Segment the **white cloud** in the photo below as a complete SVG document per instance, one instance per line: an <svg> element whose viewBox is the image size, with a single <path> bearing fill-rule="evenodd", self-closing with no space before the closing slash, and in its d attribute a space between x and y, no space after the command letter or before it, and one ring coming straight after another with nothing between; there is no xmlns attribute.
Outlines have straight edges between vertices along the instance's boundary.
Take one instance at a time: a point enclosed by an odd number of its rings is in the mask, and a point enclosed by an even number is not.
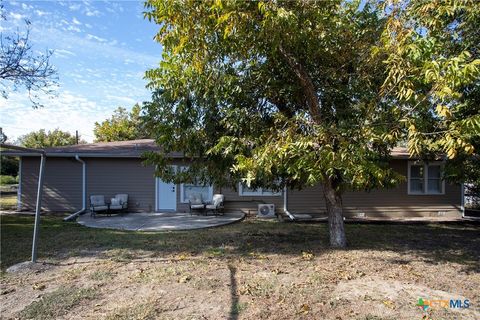
<svg viewBox="0 0 480 320"><path fill-rule="evenodd" d="M35 12L39 17L47 15L51 14L50 13L45 11L39 10L35 10Z"/></svg>
<svg viewBox="0 0 480 320"><path fill-rule="evenodd" d="M136 100L129 97L114 95L107 94L105 97L110 100L111 100L125 104L126 106L130 106L136 103L137 102Z"/></svg>
<svg viewBox="0 0 480 320"><path fill-rule="evenodd" d="M85 15L91 17L96 16L94 17L99 17L101 15L99 11L98 10L94 10L90 8L87 7L85 10Z"/></svg>
<svg viewBox="0 0 480 320"><path fill-rule="evenodd" d="M57 97L43 101L45 107L37 109L32 109L27 97L19 93L13 94L9 97L8 102L4 99L0 99L0 105L3 114L8 114L10 117L2 117L0 124L9 139L13 140L26 133L42 129L51 130L58 128L64 131L75 132L77 129L86 141L93 141L93 133L94 123L110 116L112 112L111 107L100 107L96 102L92 101L87 98L66 91L60 93Z"/></svg>
<svg viewBox="0 0 480 320"><path fill-rule="evenodd" d="M12 12L11 11L9 15L12 19L16 20L20 20L25 18L26 16L19 13Z"/></svg>
<svg viewBox="0 0 480 320"><path fill-rule="evenodd" d="M89 40L95 40L102 43L105 42L107 42L107 39L102 38L91 34L87 34L86 37Z"/></svg>
<svg viewBox="0 0 480 320"><path fill-rule="evenodd" d="M71 56L75 56L77 55L73 52L65 49L56 49L54 52L55 55L61 58L67 58Z"/></svg>
<svg viewBox="0 0 480 320"><path fill-rule="evenodd" d="M63 30L78 32L79 34L82 30L79 28L75 26L71 25L70 25L65 29Z"/></svg>
<svg viewBox="0 0 480 320"><path fill-rule="evenodd" d="M25 4L27 3L22 3L21 6L23 10L26 10L34 8L30 5Z"/></svg>
<svg viewBox="0 0 480 320"><path fill-rule="evenodd" d="M70 10L72 11L76 11L80 9L81 8L81 4L77 3L73 3L75 4L71 4L69 7Z"/></svg>
<svg viewBox="0 0 480 320"><path fill-rule="evenodd" d="M78 25L82 25L82 23L74 17L73 16L72 22L73 24Z"/></svg>

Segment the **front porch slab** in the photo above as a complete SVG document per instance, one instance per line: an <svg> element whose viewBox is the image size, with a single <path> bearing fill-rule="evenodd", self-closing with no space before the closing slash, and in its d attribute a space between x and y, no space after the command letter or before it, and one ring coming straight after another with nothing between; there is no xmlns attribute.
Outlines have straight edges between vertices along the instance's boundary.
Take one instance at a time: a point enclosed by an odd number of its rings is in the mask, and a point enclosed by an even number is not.
<svg viewBox="0 0 480 320"><path fill-rule="evenodd" d="M230 224L241 220L245 217L245 213L226 213L222 216L203 216L191 215L187 213L128 213L121 215L113 215L111 216L99 215L94 219L87 213L78 218L78 223L87 227L139 231L172 231L189 230L207 228Z"/></svg>

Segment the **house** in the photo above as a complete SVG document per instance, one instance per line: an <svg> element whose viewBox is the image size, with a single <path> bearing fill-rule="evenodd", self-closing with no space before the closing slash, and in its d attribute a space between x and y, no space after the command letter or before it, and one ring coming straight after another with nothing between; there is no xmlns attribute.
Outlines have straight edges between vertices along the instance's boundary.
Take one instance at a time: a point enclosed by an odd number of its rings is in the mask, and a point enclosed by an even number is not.
<svg viewBox="0 0 480 320"><path fill-rule="evenodd" d="M197 185L167 183L154 176L154 166L143 166L141 156L145 151L160 151L154 141L149 139L130 141L99 143L50 148L46 148L46 160L42 210L53 212L76 212L84 206L89 207L89 195L102 194L108 199L118 193L129 193L129 210L146 212L161 211L188 212L188 196L193 192L202 193L204 199L211 198L213 193L221 193L225 195L225 210L232 211L255 212L259 203L274 204L277 212L304 213L315 215L325 215L325 203L320 185L300 190L286 190L275 192L265 189L252 190L239 185L237 190L212 186L208 187ZM391 166L398 172L407 177L407 181L392 189L375 190L368 192L347 192L343 199L345 216L385 216L392 217L437 216L460 217L463 211L463 186L456 184L449 184L441 179L443 163L438 161L425 163L410 159L407 151L402 148L395 148L392 152ZM21 210L33 210L35 205L40 159L39 154L17 151L5 151L4 154L20 156L20 169L18 205ZM184 165L182 153L171 153L170 157L173 165Z"/></svg>

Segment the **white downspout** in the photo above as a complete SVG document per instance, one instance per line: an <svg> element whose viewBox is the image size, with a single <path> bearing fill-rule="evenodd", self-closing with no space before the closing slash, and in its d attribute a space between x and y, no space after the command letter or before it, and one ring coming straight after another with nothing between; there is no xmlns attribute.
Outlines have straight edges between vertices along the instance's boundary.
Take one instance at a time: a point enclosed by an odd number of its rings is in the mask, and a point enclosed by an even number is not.
<svg viewBox="0 0 480 320"><path fill-rule="evenodd" d="M287 188L285 185L284 190L284 208L283 208L285 213L291 220L295 220L295 219L294 215L289 212L288 209L288 201L287 192Z"/></svg>
<svg viewBox="0 0 480 320"><path fill-rule="evenodd" d="M83 214L86 210L86 165L85 161L81 159L78 155L75 155L75 159L79 162L82 163L82 209L74 213L63 219L65 221L70 221L76 219L78 215Z"/></svg>
<svg viewBox="0 0 480 320"><path fill-rule="evenodd" d="M19 163L18 180L17 197L17 211L21 211L22 209L22 161L23 157L19 157Z"/></svg>

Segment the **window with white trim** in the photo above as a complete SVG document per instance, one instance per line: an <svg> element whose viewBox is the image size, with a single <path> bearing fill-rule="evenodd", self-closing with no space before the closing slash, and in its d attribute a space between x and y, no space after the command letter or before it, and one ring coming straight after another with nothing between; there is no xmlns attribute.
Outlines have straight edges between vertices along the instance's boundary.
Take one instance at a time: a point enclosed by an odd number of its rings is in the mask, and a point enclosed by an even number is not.
<svg viewBox="0 0 480 320"><path fill-rule="evenodd" d="M184 183L180 185L180 203L189 203L190 196L193 194L200 194L202 198L202 201L206 202L207 201L211 201L213 196L213 186L209 185L206 185L196 182L192 183ZM181 170L185 170L189 167L181 167Z"/></svg>
<svg viewBox="0 0 480 320"><path fill-rule="evenodd" d="M239 195L242 196L279 196L282 194L281 191L275 191L271 189L263 188L258 188L254 189L248 187L242 183L240 183L239 186Z"/></svg>
<svg viewBox="0 0 480 320"><path fill-rule="evenodd" d="M427 195L444 194L444 188L445 190L444 181L442 178L443 164L442 162L432 162L428 163L414 162L409 162L408 169L408 194L415 195Z"/></svg>

